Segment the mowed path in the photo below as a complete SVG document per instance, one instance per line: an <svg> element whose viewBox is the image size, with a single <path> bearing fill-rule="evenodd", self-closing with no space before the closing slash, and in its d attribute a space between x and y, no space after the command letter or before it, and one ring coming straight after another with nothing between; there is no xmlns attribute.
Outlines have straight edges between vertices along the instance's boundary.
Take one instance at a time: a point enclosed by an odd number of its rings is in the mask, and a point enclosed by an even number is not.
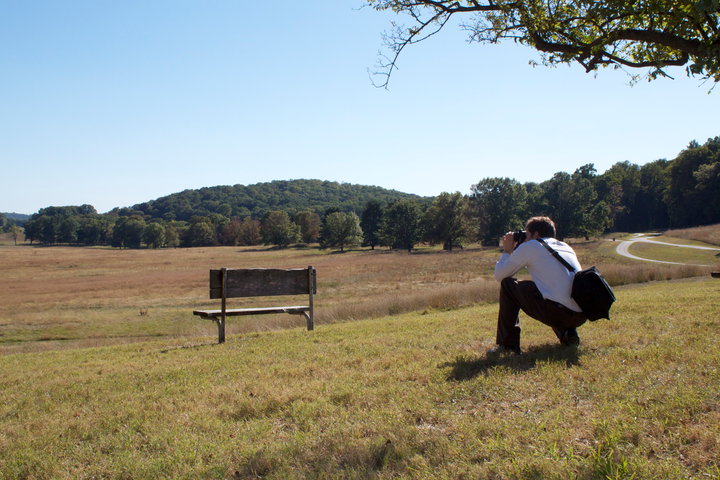
<svg viewBox="0 0 720 480"><path fill-rule="evenodd" d="M712 266L710 265L689 264L680 262L665 261L645 258L634 255L629 252L629 249L632 244L636 242L642 242L658 244L665 246L669 246L683 248L691 248L695 249L720 251L720 248L699 246L692 245L678 244L663 242L649 238L643 234L636 234L634 239L621 241L615 251L620 255L630 258L643 261L667 264L706 266Z"/></svg>

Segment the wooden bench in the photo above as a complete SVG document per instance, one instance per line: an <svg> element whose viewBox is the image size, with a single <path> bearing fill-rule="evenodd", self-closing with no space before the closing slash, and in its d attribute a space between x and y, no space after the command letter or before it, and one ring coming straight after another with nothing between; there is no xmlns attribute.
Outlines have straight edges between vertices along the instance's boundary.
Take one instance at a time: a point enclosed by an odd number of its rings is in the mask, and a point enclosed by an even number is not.
<svg viewBox="0 0 720 480"><path fill-rule="evenodd" d="M316 282L316 270L310 266L304 269L230 269L226 268L210 270L210 299L221 299L221 308L217 310L194 310L193 314L216 322L218 327L218 343L223 343L225 339L225 324L227 316L286 313L291 314L304 315L307 321L307 330L313 330L314 324L313 295L317 293ZM227 309L227 298L263 296L296 295L308 295L308 305L303 305L232 309Z"/></svg>

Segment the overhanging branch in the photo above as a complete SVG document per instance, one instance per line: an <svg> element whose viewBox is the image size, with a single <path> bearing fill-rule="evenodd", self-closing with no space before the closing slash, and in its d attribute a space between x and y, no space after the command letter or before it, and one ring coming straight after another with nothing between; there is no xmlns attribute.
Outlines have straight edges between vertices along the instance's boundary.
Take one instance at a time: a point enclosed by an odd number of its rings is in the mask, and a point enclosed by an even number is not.
<svg viewBox="0 0 720 480"><path fill-rule="evenodd" d="M500 0L365 0L379 10L390 10L409 15L416 27L397 32L385 42L392 52L379 66L382 70L373 74L383 77L383 83L375 86L387 88L391 74L396 68L401 53L408 45L420 42L436 34L445 27L453 15L474 13L478 14L471 22L460 25L471 33L469 40L484 43L496 43L502 39L512 39L531 46L542 53L547 54L546 61L551 64L577 61L589 72L601 66L614 65L636 68L652 68L647 77L655 78L663 67L689 65L687 74L701 74L720 83L720 12L716 9L700 12L675 8L669 9L654 1L621 3L608 0L599 0L595 2L577 2L573 0L542 0L505 2Z"/></svg>

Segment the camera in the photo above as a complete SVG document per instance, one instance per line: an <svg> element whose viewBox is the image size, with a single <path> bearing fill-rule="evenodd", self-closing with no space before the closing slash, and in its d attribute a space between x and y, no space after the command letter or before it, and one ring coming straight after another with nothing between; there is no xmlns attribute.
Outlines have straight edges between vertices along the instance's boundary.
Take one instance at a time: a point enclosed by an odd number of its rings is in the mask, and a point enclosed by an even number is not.
<svg viewBox="0 0 720 480"><path fill-rule="evenodd" d="M527 234L525 230L518 230L514 232L513 233L513 239L518 245L522 243L526 240L527 236Z"/></svg>

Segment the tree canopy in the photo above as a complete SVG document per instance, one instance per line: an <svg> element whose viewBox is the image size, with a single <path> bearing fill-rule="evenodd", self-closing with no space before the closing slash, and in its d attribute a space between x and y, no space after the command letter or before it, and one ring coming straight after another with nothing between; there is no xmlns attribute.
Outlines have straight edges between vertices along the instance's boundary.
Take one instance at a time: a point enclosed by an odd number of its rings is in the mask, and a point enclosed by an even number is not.
<svg viewBox="0 0 720 480"><path fill-rule="evenodd" d="M471 199L481 241L486 245L497 244L499 237L508 231L518 229L522 227L527 216L527 192L525 187L516 180L508 178L486 178L471 186L472 194Z"/></svg>
<svg viewBox="0 0 720 480"><path fill-rule="evenodd" d="M338 247L342 253L346 246L352 246L360 244L362 240L362 230L360 226L360 218L353 212L348 213L340 212L332 212L326 218L323 227L323 242L322 246L331 248Z"/></svg>
<svg viewBox="0 0 720 480"><path fill-rule="evenodd" d="M361 215L361 228L363 232L363 237L364 245L370 246L372 250L381 243L380 232L383 216L383 206L381 202L375 199L371 199L366 204Z"/></svg>
<svg viewBox="0 0 720 480"><path fill-rule="evenodd" d="M275 245L281 247L285 247L300 240L300 227L296 224L292 222L287 212L283 211L271 211L263 218L261 230L264 243L270 245Z"/></svg>
<svg viewBox="0 0 720 480"><path fill-rule="evenodd" d="M463 18L462 28L468 31L470 42L495 43L508 39L533 48L540 52L545 65L579 63L588 73L607 66L643 69L648 80L667 75L666 67L686 67L686 73L720 82L720 0L604 0L598 1L576 0L366 0L369 5L378 10L389 10L406 15L413 23L406 27L397 26L384 38L390 53L380 65L380 86L387 86L400 54L406 46L420 42L437 33L455 16Z"/></svg>
<svg viewBox="0 0 720 480"><path fill-rule="evenodd" d="M135 205L130 210L156 219L189 221L191 217L217 214L227 217L243 218L249 216L259 219L263 218L268 212L280 210L286 211L293 219L298 212L306 211L321 213L332 207L344 212L360 212L368 199L376 199L385 203L404 198L417 200L429 203L431 199L380 187L316 180L299 179L286 181L276 181L251 185L218 186L187 190ZM112 213L127 215L126 209L115 209Z"/></svg>
<svg viewBox="0 0 720 480"><path fill-rule="evenodd" d="M404 249L410 252L418 241L422 238L421 207L417 202L410 200L397 200L388 206L384 214L383 223L381 229L381 236L384 244L399 249Z"/></svg>
<svg viewBox="0 0 720 480"><path fill-rule="evenodd" d="M439 242L443 244L443 249L450 251L457 246L462 247L465 237L469 230L467 217L468 215L468 199L459 192L452 193L442 192L433 202L426 212L425 217L426 224L425 231L427 240Z"/></svg>

